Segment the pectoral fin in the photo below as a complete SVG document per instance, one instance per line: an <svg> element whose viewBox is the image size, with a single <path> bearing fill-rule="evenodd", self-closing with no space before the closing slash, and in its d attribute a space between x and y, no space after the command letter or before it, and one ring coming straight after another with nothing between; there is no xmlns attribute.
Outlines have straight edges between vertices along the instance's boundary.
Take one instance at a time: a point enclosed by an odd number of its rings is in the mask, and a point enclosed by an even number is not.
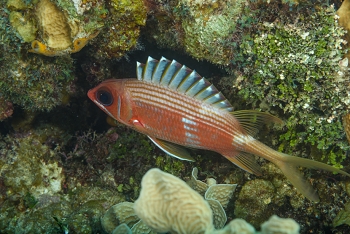
<svg viewBox="0 0 350 234"><path fill-rule="evenodd" d="M159 139L148 136L152 141L155 145L156 145L162 150L169 155L177 158L183 160L191 161L195 161L190 155L189 153L184 147Z"/></svg>

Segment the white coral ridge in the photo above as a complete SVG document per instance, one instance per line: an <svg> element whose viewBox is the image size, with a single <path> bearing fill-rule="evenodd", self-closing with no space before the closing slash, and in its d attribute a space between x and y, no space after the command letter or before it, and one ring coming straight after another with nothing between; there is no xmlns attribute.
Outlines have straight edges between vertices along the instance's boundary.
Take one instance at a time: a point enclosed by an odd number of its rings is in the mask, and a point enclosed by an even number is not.
<svg viewBox="0 0 350 234"><path fill-rule="evenodd" d="M272 215L269 220L265 222L261 225L261 234L299 234L300 228L299 224L295 223L297 222L292 219L288 218L281 218L275 215Z"/></svg>
<svg viewBox="0 0 350 234"><path fill-rule="evenodd" d="M141 183L141 187L142 187L139 198L135 201L134 210L143 222L155 231L159 233L185 233L183 234L209 233L214 230L212 214L209 204L205 201L201 195L192 189L182 180L170 174L161 171L161 170L155 168L148 171L144 176Z"/></svg>
<svg viewBox="0 0 350 234"><path fill-rule="evenodd" d="M144 176L141 183L141 190L139 198L134 202L134 210L143 223L158 233L198 234L299 234L300 226L293 220L288 218L286 219L274 215L267 221L261 225L261 232L257 232L253 226L241 219L234 219L222 229L218 230L214 229L212 213L208 203L201 195L191 188L182 180L170 174L161 171L155 168L148 171ZM134 234L147 233L143 231L135 231Z"/></svg>

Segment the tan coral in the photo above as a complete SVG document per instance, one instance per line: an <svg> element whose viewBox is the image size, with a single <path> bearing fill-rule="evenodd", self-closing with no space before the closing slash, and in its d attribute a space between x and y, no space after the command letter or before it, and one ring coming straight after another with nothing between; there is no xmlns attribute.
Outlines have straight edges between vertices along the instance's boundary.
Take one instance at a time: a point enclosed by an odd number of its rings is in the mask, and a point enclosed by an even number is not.
<svg viewBox="0 0 350 234"><path fill-rule="evenodd" d="M209 187L207 184L197 179L198 177L198 170L195 166L192 171L192 173L191 180L187 183L189 183L190 187L199 193L204 196L205 193Z"/></svg>
<svg viewBox="0 0 350 234"><path fill-rule="evenodd" d="M164 233L168 232L173 233L189 233L194 234L199 233L203 233L214 230L212 216L212 212L208 204L200 194L190 188L185 182L174 176L157 169L150 169L144 176L141 183L141 187L142 187L139 198L135 201L134 207L136 214L140 217L142 221L154 230L154 231Z"/></svg>
<svg viewBox="0 0 350 234"><path fill-rule="evenodd" d="M72 45L71 33L70 30L71 30L69 25L67 19L62 11L53 3L49 0L41 0L37 6L37 14L39 21L41 27L43 32L43 37L46 42L47 46L53 49L62 50L66 49Z"/></svg>
<svg viewBox="0 0 350 234"><path fill-rule="evenodd" d="M221 204L224 209L226 209L227 205L228 205L229 201L232 197L233 193L235 190L237 186L237 184L213 184L215 185L211 185L205 194L205 199L207 200L211 199L213 200L217 200Z"/></svg>
<svg viewBox="0 0 350 234"><path fill-rule="evenodd" d="M234 191L238 184L216 184L216 180L212 178L207 178L207 184L197 179L198 175L198 170L195 166L192 171L192 175L191 179L188 183L191 187L193 189L198 192L202 195L204 195L205 200L208 202L210 207L213 212L213 223L216 229L221 229L225 224L227 220L226 212L223 210L227 208L228 203L232 197Z"/></svg>

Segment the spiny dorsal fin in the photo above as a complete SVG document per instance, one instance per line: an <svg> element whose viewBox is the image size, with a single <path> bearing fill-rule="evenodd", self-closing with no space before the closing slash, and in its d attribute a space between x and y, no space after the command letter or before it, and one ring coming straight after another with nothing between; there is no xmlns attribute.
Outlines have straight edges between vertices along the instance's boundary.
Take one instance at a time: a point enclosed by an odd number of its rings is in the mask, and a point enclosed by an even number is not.
<svg viewBox="0 0 350 234"><path fill-rule="evenodd" d="M233 107L225 97L208 81L203 77L202 77L195 71L183 66L176 61L175 60L171 61L163 57L158 61L148 56L147 64L137 63L137 79L161 85L177 91L186 95L196 98L196 99L212 105L220 109L226 110L230 112L233 111Z"/></svg>

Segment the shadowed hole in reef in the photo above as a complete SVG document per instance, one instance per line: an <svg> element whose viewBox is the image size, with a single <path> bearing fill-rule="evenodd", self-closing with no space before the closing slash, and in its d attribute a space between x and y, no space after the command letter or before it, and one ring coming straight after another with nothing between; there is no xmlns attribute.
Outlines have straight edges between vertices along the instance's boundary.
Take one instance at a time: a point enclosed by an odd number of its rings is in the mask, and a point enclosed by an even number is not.
<svg viewBox="0 0 350 234"><path fill-rule="evenodd" d="M93 84L87 81L88 74L82 70L83 64L96 64L100 61L110 71L111 77L106 77L106 79L111 78L136 78L136 62L146 63L148 55L158 60L163 56L170 60L175 59L180 63L196 71L201 75L207 78L216 77L221 77L225 75L224 71L211 63L204 61L198 61L187 55L170 50L158 49L153 45L147 42L141 42L143 46L144 50L140 51L135 51L118 60L96 61L93 57L89 56L87 48L85 48L79 53L71 55L75 60L76 91L71 95L67 104L55 107L49 112L35 112L35 117L31 123L34 128L39 125L45 123L49 123L57 126L71 134L73 134L78 131L85 131L90 129L99 133L106 131L110 127L106 122L106 114L97 107L93 102L89 100L86 94L88 90L96 86L100 81ZM0 122L0 133L4 135L11 132L13 120L18 120L25 118L25 112L21 107L16 106L12 117L4 121ZM94 69L100 69L97 65ZM214 83L219 80L214 80Z"/></svg>
<svg viewBox="0 0 350 234"><path fill-rule="evenodd" d="M224 71L211 63L204 61L198 61L187 55L170 50L161 49L157 49L154 45L147 42L142 42L144 50L142 51L135 51L130 53L126 56L118 60L108 60L109 63L106 68L110 71L111 77L106 77L106 79L113 78L121 79L122 78L136 78L136 62L146 63L148 56L159 59L163 56L168 59L171 60L175 59L180 63L198 72L202 76L207 78L216 77L221 77L227 75ZM93 102L89 100L86 94L88 90L96 86L99 82L94 83L87 80L87 76L84 65L89 64L98 64L92 69L101 69L102 63L101 61L95 61L94 58L84 55L87 51L83 50L82 53L72 55L76 60L76 74L79 74L77 85L84 88L84 93L80 96L74 98L70 103L70 107L64 107L70 112L78 114L79 113L78 109L83 109L80 105L84 103L85 106L81 113L86 117L88 126L84 126L91 129L101 133L110 127L106 124L106 114L101 111ZM76 130L83 130L85 128L75 129ZM218 82L220 80L215 80L214 83ZM70 111L72 107L76 109Z"/></svg>
<svg viewBox="0 0 350 234"><path fill-rule="evenodd" d="M37 129L43 126L56 126L65 134L70 135L71 139L66 142L62 151L67 152L73 151L77 141L76 138L85 132L92 131L90 132L102 133L106 132L110 127L106 121L107 115L94 104L86 95L88 90L96 86L100 81L93 84L87 80L87 75L81 66L84 64L92 64L96 62L93 57L88 55L88 50L83 50L79 53L71 55L75 60L75 74L76 78L75 85L75 92L69 97L69 101L66 104L54 107L50 112L41 112L39 111L29 114L33 119L28 122L28 112L21 107L16 106L12 117L0 122L0 134L5 135L17 131L26 131L29 129ZM100 69L102 65L110 71L111 76L106 78L136 78L136 61L146 63L148 55L158 60L163 56L170 60L175 59L180 63L196 71L205 78L212 78L214 85L219 81L218 77L222 77L226 75L224 71L211 63L194 59L187 55L169 50L158 50L153 44L143 43L145 51L134 51L127 56L118 60L98 61L102 64L91 69ZM13 129L11 125L15 126L15 121L25 123L26 128L18 129ZM190 154L207 154L203 151L195 151ZM56 141L56 144L52 144L52 149L60 143ZM157 148L155 150L162 154L164 153ZM126 132L118 132L118 134L129 134Z"/></svg>

